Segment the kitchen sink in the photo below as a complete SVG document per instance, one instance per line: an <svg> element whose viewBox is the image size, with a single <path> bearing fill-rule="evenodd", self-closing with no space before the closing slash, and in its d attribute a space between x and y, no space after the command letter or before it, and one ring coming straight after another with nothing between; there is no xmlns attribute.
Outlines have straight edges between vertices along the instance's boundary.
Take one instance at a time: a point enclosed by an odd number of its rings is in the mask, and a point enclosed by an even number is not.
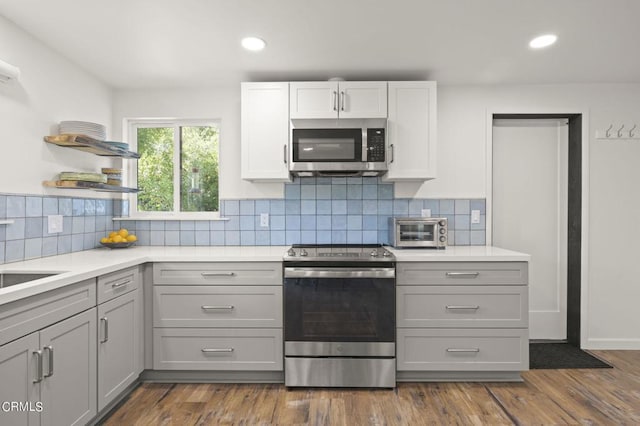
<svg viewBox="0 0 640 426"><path fill-rule="evenodd" d="M2 272L0 275L0 288L4 288L19 284L25 283L39 279L48 277L59 274L59 272L51 273L34 273L12 272Z"/></svg>

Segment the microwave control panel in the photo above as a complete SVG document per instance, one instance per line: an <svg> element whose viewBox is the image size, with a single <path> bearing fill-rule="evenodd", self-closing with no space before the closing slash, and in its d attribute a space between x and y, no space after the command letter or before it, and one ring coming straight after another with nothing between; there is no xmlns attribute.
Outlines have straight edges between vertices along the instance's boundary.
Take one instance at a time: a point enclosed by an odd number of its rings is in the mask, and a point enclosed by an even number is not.
<svg viewBox="0 0 640 426"><path fill-rule="evenodd" d="M385 162L385 128L368 128L367 131L367 162Z"/></svg>

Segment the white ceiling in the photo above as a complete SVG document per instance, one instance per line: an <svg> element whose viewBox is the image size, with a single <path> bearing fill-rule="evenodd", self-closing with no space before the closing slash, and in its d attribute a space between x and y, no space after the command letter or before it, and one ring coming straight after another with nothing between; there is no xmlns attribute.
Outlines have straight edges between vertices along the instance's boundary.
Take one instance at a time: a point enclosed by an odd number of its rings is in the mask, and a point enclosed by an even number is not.
<svg viewBox="0 0 640 426"><path fill-rule="evenodd" d="M119 88L174 87L228 84L244 80L310 80L340 77L353 80L374 79L431 79L443 84L480 84L640 82L640 1L634 0L123 0L0 0L0 13L33 35L112 86ZM557 33L559 39L555 46L541 51L532 51L527 44L532 37L547 32ZM244 35L255 35L267 40L267 48L261 53L244 52L239 43Z"/></svg>

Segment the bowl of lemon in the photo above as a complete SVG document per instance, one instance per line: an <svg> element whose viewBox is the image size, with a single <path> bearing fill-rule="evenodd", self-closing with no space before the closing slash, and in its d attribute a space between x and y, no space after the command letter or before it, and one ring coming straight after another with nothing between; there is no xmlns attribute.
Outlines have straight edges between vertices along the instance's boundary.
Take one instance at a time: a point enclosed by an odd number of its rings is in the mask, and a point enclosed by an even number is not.
<svg viewBox="0 0 640 426"><path fill-rule="evenodd" d="M119 248L126 248L134 245L138 238L133 234L129 233L127 229L122 228L117 231L112 231L107 237L103 237L100 241L100 244L104 246L112 249Z"/></svg>

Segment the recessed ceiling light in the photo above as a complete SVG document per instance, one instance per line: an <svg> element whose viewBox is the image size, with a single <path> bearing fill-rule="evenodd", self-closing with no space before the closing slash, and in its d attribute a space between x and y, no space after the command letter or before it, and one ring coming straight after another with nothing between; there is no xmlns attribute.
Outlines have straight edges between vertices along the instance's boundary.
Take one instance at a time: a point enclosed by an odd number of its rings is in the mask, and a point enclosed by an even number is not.
<svg viewBox="0 0 640 426"><path fill-rule="evenodd" d="M529 42L529 47L536 49L547 47L553 44L557 41L557 36L553 34L547 34L536 37Z"/></svg>
<svg viewBox="0 0 640 426"><path fill-rule="evenodd" d="M246 37L242 39L241 43L244 48L251 51L258 51L262 50L266 46L266 42L263 40L257 37Z"/></svg>

